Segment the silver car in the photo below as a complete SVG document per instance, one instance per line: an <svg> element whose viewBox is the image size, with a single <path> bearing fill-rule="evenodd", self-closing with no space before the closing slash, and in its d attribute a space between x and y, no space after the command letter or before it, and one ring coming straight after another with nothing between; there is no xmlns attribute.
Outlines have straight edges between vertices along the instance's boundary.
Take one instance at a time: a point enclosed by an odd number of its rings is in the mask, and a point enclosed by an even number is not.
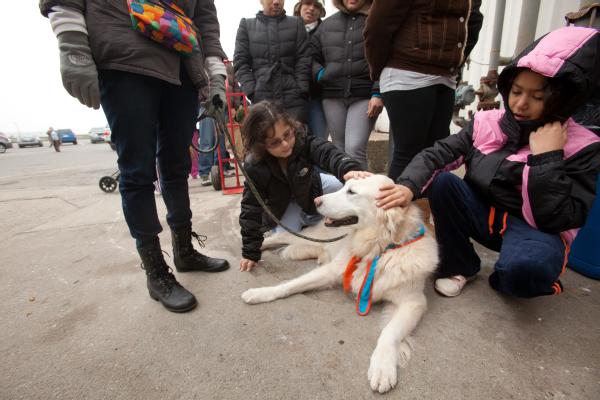
<svg viewBox="0 0 600 400"><path fill-rule="evenodd" d="M41 147L43 146L42 142L38 136L34 134L21 134L18 141L18 146L19 148L30 147Z"/></svg>

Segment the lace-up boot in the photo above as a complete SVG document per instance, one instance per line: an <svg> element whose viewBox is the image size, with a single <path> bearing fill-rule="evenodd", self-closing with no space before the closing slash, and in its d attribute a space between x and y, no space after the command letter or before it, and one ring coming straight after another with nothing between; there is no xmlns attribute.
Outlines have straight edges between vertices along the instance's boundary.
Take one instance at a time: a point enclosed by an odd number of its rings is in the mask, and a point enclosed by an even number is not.
<svg viewBox="0 0 600 400"><path fill-rule="evenodd" d="M145 271L147 276L147 287L151 298L159 302L168 310L174 312L186 312L196 307L197 301L193 294L188 291L178 283L170 267L166 264L159 244L144 248L139 248L138 251L142 260L142 267Z"/></svg>
<svg viewBox="0 0 600 400"><path fill-rule="evenodd" d="M204 243L206 236L199 235L193 232L190 227L175 231L171 230L174 256L174 262L177 272L201 271L208 272L219 272L229 269L229 264L226 259L212 258L204 255L195 250L192 243L192 236L196 239L201 247L204 247Z"/></svg>

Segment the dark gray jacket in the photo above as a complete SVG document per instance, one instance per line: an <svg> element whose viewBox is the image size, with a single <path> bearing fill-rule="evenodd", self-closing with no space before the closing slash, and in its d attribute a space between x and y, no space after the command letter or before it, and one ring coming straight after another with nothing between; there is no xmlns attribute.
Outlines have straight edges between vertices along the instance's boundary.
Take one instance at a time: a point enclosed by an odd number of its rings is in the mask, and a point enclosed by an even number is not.
<svg viewBox="0 0 600 400"><path fill-rule="evenodd" d="M321 85L323 98L335 98L348 97L369 98L374 94L379 94L379 87L378 82L374 82L370 79L368 62L365 57L364 41L362 33L366 23L366 16L363 12L350 13L342 7L339 7L341 11L324 20L311 39L311 48L313 55L312 73L315 80L322 67L323 71L318 81Z"/></svg>
<svg viewBox="0 0 600 400"><path fill-rule="evenodd" d="M71 8L81 12L85 17L90 45L95 62L98 69L112 69L154 77L175 84L181 84L179 79L181 56L176 52L165 47L142 35L133 29L126 0L40 0L39 6L43 15L47 16L53 6L61 6ZM201 39L203 57L216 56L222 58L226 58L220 43L220 29L213 0L178 0L177 3L193 21L197 32ZM202 70L204 66L202 57L197 57L198 69Z"/></svg>
<svg viewBox="0 0 600 400"><path fill-rule="evenodd" d="M247 96L254 102L265 100L280 101L287 108L302 108L306 106L309 91L310 73L310 58L306 30L302 21L295 17L289 17L284 14L277 16L266 16L261 12L257 13L256 18L242 19L237 33L234 57L235 74Z"/></svg>

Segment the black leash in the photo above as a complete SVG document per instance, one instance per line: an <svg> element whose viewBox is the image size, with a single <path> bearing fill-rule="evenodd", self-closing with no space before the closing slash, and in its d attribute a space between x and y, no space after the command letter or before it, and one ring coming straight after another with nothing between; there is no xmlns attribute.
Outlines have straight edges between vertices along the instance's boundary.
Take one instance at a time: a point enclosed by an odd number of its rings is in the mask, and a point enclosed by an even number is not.
<svg viewBox="0 0 600 400"><path fill-rule="evenodd" d="M211 117L217 122L216 127L216 135L219 136L224 134L229 142L233 153L239 168L241 170L250 189L261 206L268 215L280 226L288 232L300 238L314 242L325 243L335 242L342 239L348 235L346 234L341 236L328 239L318 239L307 236L294 231L279 220L268 207L260 195L254 183L250 178L246 171L234 145L231 135L228 129L226 129L225 124L221 101L215 96L212 101L214 106L210 110L206 108L202 116L199 117L199 120L206 117Z"/></svg>

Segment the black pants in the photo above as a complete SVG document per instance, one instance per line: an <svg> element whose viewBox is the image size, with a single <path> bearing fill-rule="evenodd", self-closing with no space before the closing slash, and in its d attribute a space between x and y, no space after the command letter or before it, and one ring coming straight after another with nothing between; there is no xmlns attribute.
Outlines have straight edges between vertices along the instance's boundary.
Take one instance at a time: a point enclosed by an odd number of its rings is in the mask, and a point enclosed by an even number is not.
<svg viewBox="0 0 600 400"><path fill-rule="evenodd" d="M435 85L419 89L403 91L394 91L382 93L382 97L389 116L394 143L393 159L391 160L388 174L394 181L399 176L415 155L425 148L432 146L435 141L447 137L450 133L449 127L452 116L454 104L454 90L444 85Z"/></svg>
<svg viewBox="0 0 600 400"><path fill-rule="evenodd" d="M132 235L135 239L138 247L142 247L155 241L162 230L158 217L154 194L154 182L157 178L156 169L157 161L159 171L162 194L167 210L167 222L171 230L191 226L191 214L187 180L191 165L189 150L193 134L198 107L197 91L188 79L182 80L183 84L179 86L158 79L137 74L113 70L100 70L101 103L112 131L111 139L116 145L120 175L119 185L125 219Z"/></svg>

